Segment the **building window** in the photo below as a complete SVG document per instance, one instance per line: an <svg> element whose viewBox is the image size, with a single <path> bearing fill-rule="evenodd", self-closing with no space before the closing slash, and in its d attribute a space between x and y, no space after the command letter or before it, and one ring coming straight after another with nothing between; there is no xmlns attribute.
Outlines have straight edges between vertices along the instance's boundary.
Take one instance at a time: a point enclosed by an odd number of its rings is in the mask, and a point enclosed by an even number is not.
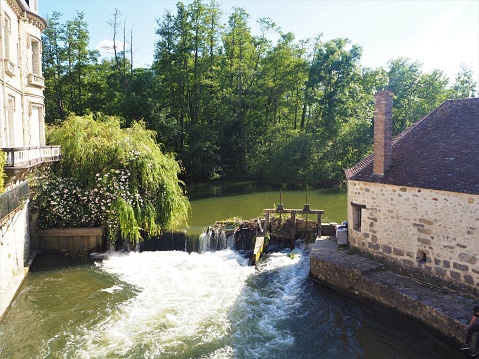
<svg viewBox="0 0 479 359"><path fill-rule="evenodd" d="M11 22L10 18L6 15L4 17L4 21L3 25L4 25L3 29L4 41L4 48L5 54L4 58L6 59L10 59L11 57L11 38L10 40L11 34Z"/></svg>
<svg viewBox="0 0 479 359"><path fill-rule="evenodd" d="M9 95L8 97L7 114L7 122L6 131L8 136L7 138L7 142L6 147L15 147L17 142L16 139L15 132L16 128L15 123L15 115L14 117L15 109L15 99L14 97Z"/></svg>
<svg viewBox="0 0 479 359"><path fill-rule="evenodd" d="M366 206L364 205L358 204L351 202L352 211L353 229L360 232L361 231L362 213L362 209L366 208Z"/></svg>
<svg viewBox="0 0 479 359"><path fill-rule="evenodd" d="M32 73L37 75L41 75L41 45L40 41L32 37L31 38L31 63Z"/></svg>

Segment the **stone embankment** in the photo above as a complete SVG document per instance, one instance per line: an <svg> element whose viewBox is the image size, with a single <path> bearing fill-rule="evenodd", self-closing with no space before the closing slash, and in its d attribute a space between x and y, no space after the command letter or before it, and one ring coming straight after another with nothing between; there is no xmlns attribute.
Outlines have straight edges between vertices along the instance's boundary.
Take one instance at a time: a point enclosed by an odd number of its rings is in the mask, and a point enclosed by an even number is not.
<svg viewBox="0 0 479 359"><path fill-rule="evenodd" d="M339 247L335 241L326 237L316 238L311 252L310 273L314 279L328 286L372 300L406 315L418 319L437 331L456 345L464 341L466 327L472 315L472 307L479 304L475 299L453 290L416 280L410 277L401 275L390 270L383 264L367 258L359 254L353 254L346 248Z"/></svg>

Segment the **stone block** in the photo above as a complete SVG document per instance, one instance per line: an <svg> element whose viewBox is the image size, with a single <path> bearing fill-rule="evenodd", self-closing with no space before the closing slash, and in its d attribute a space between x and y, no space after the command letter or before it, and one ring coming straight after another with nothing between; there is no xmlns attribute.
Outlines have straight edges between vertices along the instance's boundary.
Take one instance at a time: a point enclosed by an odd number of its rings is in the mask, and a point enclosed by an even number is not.
<svg viewBox="0 0 479 359"><path fill-rule="evenodd" d="M449 274L452 279L459 281L461 280L461 274L457 272L452 271L451 270Z"/></svg>
<svg viewBox="0 0 479 359"><path fill-rule="evenodd" d="M465 272L469 271L469 267L466 265L461 264L456 262L453 263L453 268L457 270L459 270Z"/></svg>
<svg viewBox="0 0 479 359"><path fill-rule="evenodd" d="M474 280L472 276L470 275L464 275L464 281L465 283L470 285L474 285Z"/></svg>

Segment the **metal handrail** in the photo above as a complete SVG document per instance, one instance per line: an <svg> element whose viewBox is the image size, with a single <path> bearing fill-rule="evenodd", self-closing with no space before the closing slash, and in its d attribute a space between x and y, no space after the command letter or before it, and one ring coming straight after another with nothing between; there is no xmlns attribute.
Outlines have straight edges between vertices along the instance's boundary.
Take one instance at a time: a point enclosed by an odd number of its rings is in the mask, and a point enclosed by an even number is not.
<svg viewBox="0 0 479 359"><path fill-rule="evenodd" d="M3 219L20 207L29 196L29 192L28 181L24 181L23 183L11 189L0 195L0 221L3 221Z"/></svg>

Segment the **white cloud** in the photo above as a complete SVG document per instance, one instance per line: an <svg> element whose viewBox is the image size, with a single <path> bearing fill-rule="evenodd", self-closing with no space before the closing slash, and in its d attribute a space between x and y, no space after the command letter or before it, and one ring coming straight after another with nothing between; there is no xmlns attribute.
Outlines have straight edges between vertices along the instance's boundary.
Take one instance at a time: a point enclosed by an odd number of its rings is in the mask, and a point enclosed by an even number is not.
<svg viewBox="0 0 479 359"><path fill-rule="evenodd" d="M112 54L114 53L114 44L112 40L103 40L97 44L95 49L99 51L103 54L103 53ZM119 41L115 41L116 45L117 51L123 51L124 47L124 43Z"/></svg>

